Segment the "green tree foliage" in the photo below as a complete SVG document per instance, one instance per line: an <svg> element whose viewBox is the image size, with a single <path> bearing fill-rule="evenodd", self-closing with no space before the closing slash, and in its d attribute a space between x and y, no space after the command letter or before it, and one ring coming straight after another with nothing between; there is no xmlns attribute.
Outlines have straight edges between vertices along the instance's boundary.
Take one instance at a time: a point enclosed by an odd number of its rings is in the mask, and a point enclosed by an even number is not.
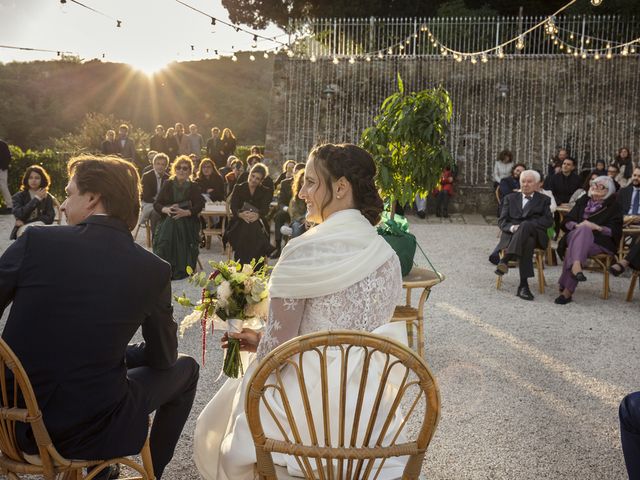
<svg viewBox="0 0 640 480"><path fill-rule="evenodd" d="M176 63L151 78L123 64L90 61L83 63L70 60L0 64L0 138L24 149L53 147L55 140L73 132L77 133L87 113L92 112L116 119L125 119L131 128L152 132L156 124L168 126L180 121L187 126L191 123L196 123L205 139L209 137L211 126L230 127L241 144L264 144L273 74L273 55L268 60L258 55L255 62L248 61L245 54L240 54L239 62L233 62L229 59ZM95 138L91 142L102 142L105 130ZM94 150L97 143L82 145L89 150ZM119 122L107 126L116 130ZM137 144L138 148L147 148L148 144Z"/></svg>
<svg viewBox="0 0 640 480"><path fill-rule="evenodd" d="M413 201L416 194L426 195L436 186L445 167L451 165L452 159L445 145L446 138L452 114L452 105L448 92L441 87L417 92L406 93L401 79L398 74L398 91L384 100L372 127L367 128L363 133L361 141L363 147L372 153L378 169L378 180L382 195L392 200L397 200L403 205Z"/></svg>
<svg viewBox="0 0 640 480"><path fill-rule="evenodd" d="M548 15L567 3L567 0L440 0L426 1L404 0L354 0L350 1L338 0L222 0L223 5L229 13L230 19L235 23L245 24L258 28L263 28L270 23L274 23L286 29L290 18L295 19L314 17L408 17L451 16L517 15L522 5L524 15ZM601 6L593 7L588 0L580 0L567 13L589 13L635 15L640 11L640 0L605 0Z"/></svg>

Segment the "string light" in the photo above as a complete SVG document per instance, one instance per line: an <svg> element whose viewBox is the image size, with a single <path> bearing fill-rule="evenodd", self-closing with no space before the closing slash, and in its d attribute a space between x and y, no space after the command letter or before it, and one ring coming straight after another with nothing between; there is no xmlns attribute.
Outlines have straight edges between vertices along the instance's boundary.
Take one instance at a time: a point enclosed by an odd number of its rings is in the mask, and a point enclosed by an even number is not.
<svg viewBox="0 0 640 480"><path fill-rule="evenodd" d="M316 57L317 56L313 55L310 57L310 61L313 63L317 62L316 61Z"/></svg>
<svg viewBox="0 0 640 480"><path fill-rule="evenodd" d="M355 59L352 57L350 57L348 63L352 65L355 63Z"/></svg>
<svg viewBox="0 0 640 480"><path fill-rule="evenodd" d="M591 0L591 3L592 5L597 7L597 6L601 5L603 0Z"/></svg>
<svg viewBox="0 0 640 480"><path fill-rule="evenodd" d="M237 62L238 59L236 55L234 53L232 57L231 58L231 59L233 62Z"/></svg>
<svg viewBox="0 0 640 480"><path fill-rule="evenodd" d="M608 50L606 56L607 59L609 60L613 58L613 55L611 50Z"/></svg>
<svg viewBox="0 0 640 480"><path fill-rule="evenodd" d="M252 53L249 58L252 62L256 60L256 58Z"/></svg>
<svg viewBox="0 0 640 480"><path fill-rule="evenodd" d="M497 56L501 59L503 59L505 56L504 52L502 47L498 47L497 52Z"/></svg>
<svg viewBox="0 0 640 480"><path fill-rule="evenodd" d="M370 62L371 60L371 58L368 54L365 59L367 61L365 62Z"/></svg>
<svg viewBox="0 0 640 480"><path fill-rule="evenodd" d="M482 63L486 63L488 62L488 58L486 54L482 54L481 61Z"/></svg>
<svg viewBox="0 0 640 480"><path fill-rule="evenodd" d="M335 57L334 55L333 61L332 61L334 65L335 65L339 64L339 60L336 55Z"/></svg>
<svg viewBox="0 0 640 480"><path fill-rule="evenodd" d="M515 46L517 50L523 50L525 47L524 38L521 36L519 36Z"/></svg>
<svg viewBox="0 0 640 480"><path fill-rule="evenodd" d="M382 52L379 52L377 55L378 59L383 59L384 56Z"/></svg>

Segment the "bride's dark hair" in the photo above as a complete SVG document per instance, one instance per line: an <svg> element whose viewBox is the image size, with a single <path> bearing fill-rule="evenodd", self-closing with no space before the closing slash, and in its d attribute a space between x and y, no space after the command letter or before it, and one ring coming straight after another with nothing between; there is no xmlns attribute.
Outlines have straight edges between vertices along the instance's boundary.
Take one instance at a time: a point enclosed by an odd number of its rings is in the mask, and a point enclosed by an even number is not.
<svg viewBox="0 0 640 480"><path fill-rule="evenodd" d="M317 171L325 184L327 193L321 209L322 217L325 208L333 199L333 191L331 183L343 177L352 185L353 198L355 206L372 225L379 223L384 206L375 184L376 167L371 155L365 150L353 144L323 144L313 148L309 157L314 159Z"/></svg>

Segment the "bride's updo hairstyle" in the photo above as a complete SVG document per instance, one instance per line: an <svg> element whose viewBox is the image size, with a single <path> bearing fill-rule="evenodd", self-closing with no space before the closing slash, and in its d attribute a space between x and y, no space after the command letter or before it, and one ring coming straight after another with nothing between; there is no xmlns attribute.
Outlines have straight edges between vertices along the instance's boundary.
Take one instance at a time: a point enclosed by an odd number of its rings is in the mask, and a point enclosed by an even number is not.
<svg viewBox="0 0 640 480"><path fill-rule="evenodd" d="M373 226L379 223L384 206L375 184L376 167L372 157L367 151L353 144L325 144L314 147L309 156L314 159L317 173L326 186L326 194L321 209L321 214L324 219L324 209L333 201L333 192L332 183L343 177L351 184L353 195L354 205Z"/></svg>

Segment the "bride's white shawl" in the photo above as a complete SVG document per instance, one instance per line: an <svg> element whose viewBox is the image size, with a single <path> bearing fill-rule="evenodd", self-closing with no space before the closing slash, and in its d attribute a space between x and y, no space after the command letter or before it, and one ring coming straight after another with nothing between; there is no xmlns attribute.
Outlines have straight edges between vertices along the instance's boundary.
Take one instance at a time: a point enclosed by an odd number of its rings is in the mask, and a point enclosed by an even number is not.
<svg viewBox="0 0 640 480"><path fill-rule="evenodd" d="M301 236L293 239L284 247L280 258L271 275L269 290L271 298L311 298L328 295L343 290L367 277L387 261L395 252L363 215L357 209L347 209L335 213L322 223L312 228Z"/></svg>

